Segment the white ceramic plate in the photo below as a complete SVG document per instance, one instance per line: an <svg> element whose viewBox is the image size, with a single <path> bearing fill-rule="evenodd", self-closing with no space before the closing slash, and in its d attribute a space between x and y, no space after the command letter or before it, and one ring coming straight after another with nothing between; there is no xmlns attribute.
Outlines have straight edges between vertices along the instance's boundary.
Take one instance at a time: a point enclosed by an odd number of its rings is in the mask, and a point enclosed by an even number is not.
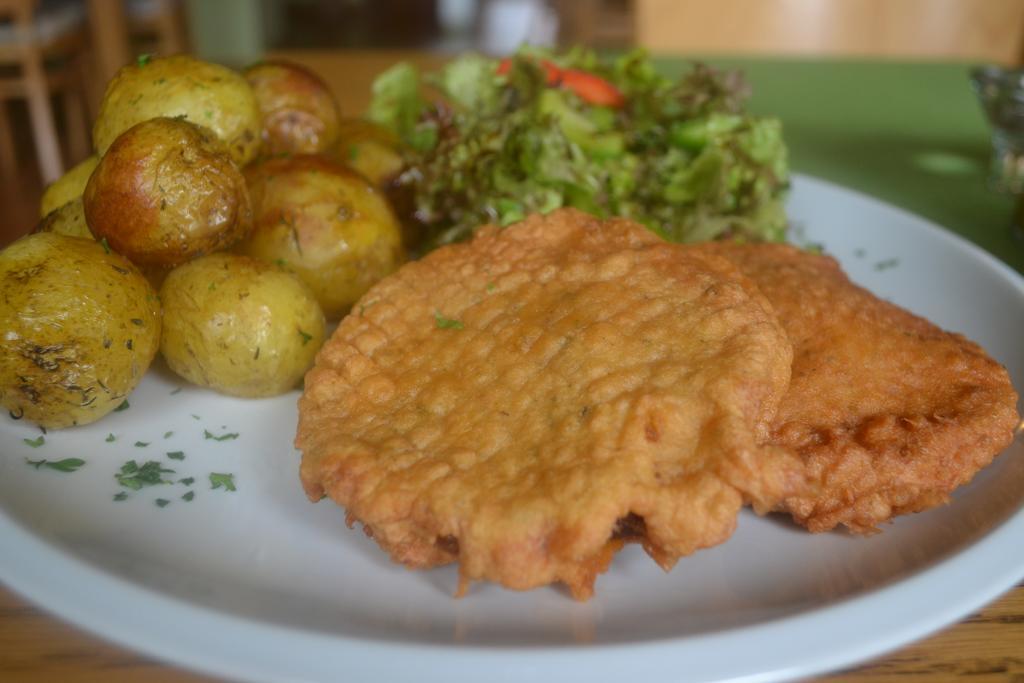
<svg viewBox="0 0 1024 683"><path fill-rule="evenodd" d="M234 400L180 385L168 372L156 369L130 398L130 407L88 427L50 433L37 449L23 442L41 433L26 423L0 418L0 579L35 602L100 635L186 667L251 681L593 681L765 681L801 677L854 663L886 651L955 621L1012 586L1024 573L1024 446L1020 439L944 508L901 519L867 540L840 533L810 535L779 518L742 514L736 536L723 545L685 559L669 574L662 573L636 546L626 549L598 581L595 599L578 605L556 587L519 594L480 583L462 600L451 599L458 579L453 568L413 573L391 563L364 534L345 528L342 510L329 503L310 505L302 495L297 477L298 453L292 449L296 395L261 401ZM789 206L799 239L823 243L859 282L950 329L966 332L1009 368L1017 387L1024 387L1024 282L1017 274L968 243L912 215L818 180L799 177ZM114 474L128 459L160 461L196 482L146 488L117 503ZM88 463L74 474L32 468L25 459L81 457ZM211 490L210 472L233 473L238 491ZM204 430L215 436L238 433L237 439L204 439ZM183 451L185 460L170 460L165 453ZM191 503L179 498L194 489Z"/></svg>

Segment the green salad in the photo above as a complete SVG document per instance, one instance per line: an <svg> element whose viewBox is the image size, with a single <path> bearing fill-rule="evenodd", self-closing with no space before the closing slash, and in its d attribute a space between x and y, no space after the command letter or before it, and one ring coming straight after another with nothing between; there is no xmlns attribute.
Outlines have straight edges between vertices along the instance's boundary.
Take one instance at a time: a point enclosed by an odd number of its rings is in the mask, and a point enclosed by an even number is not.
<svg viewBox="0 0 1024 683"><path fill-rule="evenodd" d="M677 82L660 75L642 52L634 52L607 63L590 51L577 49L561 54L527 48L503 61L470 54L456 59L436 73L421 76L413 66L402 62L381 75L375 83L368 117L392 130L407 146L406 168L393 183L405 219L417 223L427 248L468 238L476 226L487 223L509 224L531 214L570 205L600 216L624 216L637 220L673 242L695 242L731 236L760 241L782 241L787 226L782 201L788 182L787 155L778 119L752 117L742 109L748 90L739 73L717 71L698 63ZM440 97L424 96L432 88Z"/></svg>

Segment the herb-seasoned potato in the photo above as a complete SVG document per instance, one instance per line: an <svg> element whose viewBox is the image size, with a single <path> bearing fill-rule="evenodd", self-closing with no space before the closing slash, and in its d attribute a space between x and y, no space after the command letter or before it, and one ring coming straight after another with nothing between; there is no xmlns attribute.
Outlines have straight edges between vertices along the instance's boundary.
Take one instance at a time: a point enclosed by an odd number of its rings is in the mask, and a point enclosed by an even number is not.
<svg viewBox="0 0 1024 683"><path fill-rule="evenodd" d="M140 122L159 117L181 117L210 129L223 141L231 157L241 166L258 156L260 145L261 116L255 96L246 79L231 69L183 55L162 58L140 57L137 63L123 67L108 85L93 130L94 146L102 155L120 134Z"/></svg>
<svg viewBox="0 0 1024 683"><path fill-rule="evenodd" d="M337 146L338 156L342 162L360 172L378 187L382 187L399 173L404 164L399 142L393 133L379 125L363 119L343 119L340 125L339 142Z"/></svg>
<svg viewBox="0 0 1024 683"><path fill-rule="evenodd" d="M172 271L160 289L164 310L164 327L161 350L170 368L189 381L233 396L258 397L277 395L295 388L312 363L325 337L324 316L311 292L297 277L271 264L235 254L215 254L194 260Z"/></svg>
<svg viewBox="0 0 1024 683"><path fill-rule="evenodd" d="M88 227L84 213L83 199L79 196L47 214L32 232L46 232L93 240L94 238Z"/></svg>
<svg viewBox="0 0 1024 683"><path fill-rule="evenodd" d="M251 209L244 178L221 144L210 131L183 120L156 118L136 125L121 134L104 156L89 180L84 196L85 215L91 232L98 238L105 238L113 249L139 264L171 267L199 255L227 248L246 234L251 226Z"/></svg>
<svg viewBox="0 0 1024 683"><path fill-rule="evenodd" d="M339 116L337 104L327 87L319 77L303 67L285 62L262 62L246 69L244 74L254 91L262 114L262 137L265 154L296 153L318 153L330 151L337 142Z"/></svg>
<svg viewBox="0 0 1024 683"><path fill-rule="evenodd" d="M91 174L99 162L98 156L92 155L75 166L57 180L48 186L44 192L40 204L40 218L44 218L49 214L76 199L80 199Z"/></svg>
<svg viewBox="0 0 1024 683"><path fill-rule="evenodd" d="M385 199L359 173L322 157L298 155L293 157L272 159L249 167L246 171L254 213L254 227L249 236L237 247L242 253L275 262L296 273L312 290L328 319L339 319L371 285L397 268L403 256L399 226Z"/></svg>
<svg viewBox="0 0 1024 683"><path fill-rule="evenodd" d="M143 376L159 346L161 321L158 297L133 264L94 241L47 233L25 236L0 252L0 353L0 403L15 416L22 416L46 428L57 428L93 422L118 407Z"/></svg>

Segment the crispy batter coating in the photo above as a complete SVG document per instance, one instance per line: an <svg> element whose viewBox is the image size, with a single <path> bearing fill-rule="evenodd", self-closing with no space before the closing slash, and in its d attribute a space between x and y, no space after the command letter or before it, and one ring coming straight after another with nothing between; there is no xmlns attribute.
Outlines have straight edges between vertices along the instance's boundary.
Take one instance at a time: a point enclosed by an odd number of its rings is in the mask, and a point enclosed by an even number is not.
<svg viewBox="0 0 1024 683"><path fill-rule="evenodd" d="M306 379L296 444L303 452L301 479L311 501L329 495L397 561L415 569L459 561L462 591L471 580L488 579L517 590L563 581L578 600L591 596L594 580L625 541L639 541L659 564L668 570L679 557L727 539L744 500L766 511L797 485L799 462L779 449L757 447L788 384L791 350L784 333L758 290L725 260L664 243L640 225L620 220L602 222L574 210L562 210L505 228L483 227L470 242L441 248L378 283L342 322Z"/></svg>
<svg viewBox="0 0 1024 683"><path fill-rule="evenodd" d="M749 245L724 243L697 247L730 259L757 284L771 302L792 342L794 353L791 384L775 420L770 441L800 455L807 467L808 481L819 489L787 498L783 506L797 522L818 533L843 524L855 533L870 533L893 516L927 509L947 502L950 492L968 481L1011 442L1017 421L1016 395L1005 369L963 336L947 332L851 283L834 259L783 245Z"/></svg>

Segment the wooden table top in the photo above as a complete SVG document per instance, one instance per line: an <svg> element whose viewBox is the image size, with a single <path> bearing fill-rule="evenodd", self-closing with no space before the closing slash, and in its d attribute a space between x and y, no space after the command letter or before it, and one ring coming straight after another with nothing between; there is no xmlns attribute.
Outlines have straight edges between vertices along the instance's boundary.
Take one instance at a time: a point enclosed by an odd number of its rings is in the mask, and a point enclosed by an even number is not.
<svg viewBox="0 0 1024 683"><path fill-rule="evenodd" d="M209 683L217 679L193 673L134 653L85 633L37 608L7 590L0 588L0 682L9 683L128 683L142 681L149 683ZM1024 583L974 615L926 639L854 669L816 679L830 683L939 682L961 677L974 683L1024 682ZM364 53L306 52L277 55L304 63L322 75L335 92L345 113L361 113L369 97L369 87L375 75L398 59L407 57L427 68L440 63L441 57L418 54L384 52Z"/></svg>

